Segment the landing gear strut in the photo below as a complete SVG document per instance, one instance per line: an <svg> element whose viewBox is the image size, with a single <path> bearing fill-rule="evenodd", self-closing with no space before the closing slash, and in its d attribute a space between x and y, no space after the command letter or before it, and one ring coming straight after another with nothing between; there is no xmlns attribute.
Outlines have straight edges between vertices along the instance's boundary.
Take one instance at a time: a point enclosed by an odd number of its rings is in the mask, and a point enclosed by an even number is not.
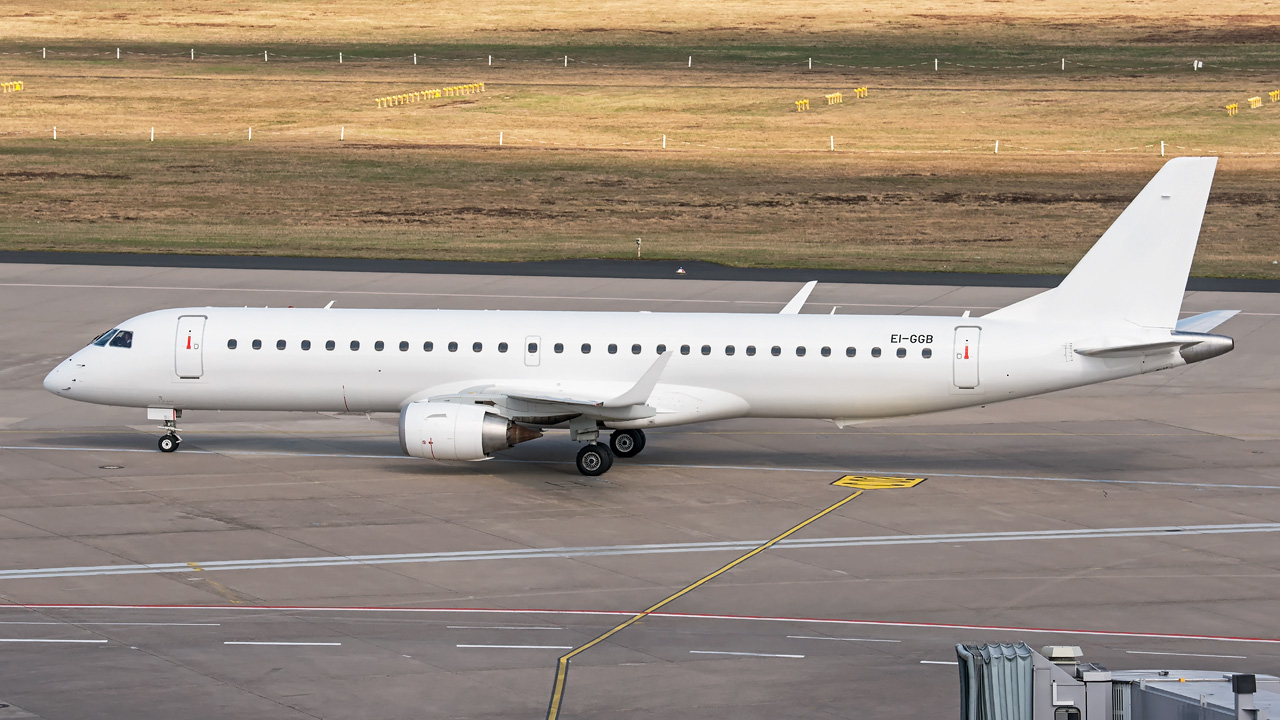
<svg viewBox="0 0 1280 720"><path fill-rule="evenodd" d="M630 430L615 430L610 437L610 448L617 457L628 458L637 455L643 450L646 444L645 433L641 430L634 429Z"/></svg>
<svg viewBox="0 0 1280 720"><path fill-rule="evenodd" d="M177 417L180 417L180 411L174 411L171 416L162 418L164 423L160 428L166 430L166 434L161 437L158 442L158 446L161 452L170 453L176 451L182 442L181 438L178 434L178 429L176 423Z"/></svg>
<svg viewBox="0 0 1280 720"><path fill-rule="evenodd" d="M613 455L607 446L597 442L592 442L583 446L577 454L576 463L578 470L585 476L593 477L601 475L608 471L613 463Z"/></svg>

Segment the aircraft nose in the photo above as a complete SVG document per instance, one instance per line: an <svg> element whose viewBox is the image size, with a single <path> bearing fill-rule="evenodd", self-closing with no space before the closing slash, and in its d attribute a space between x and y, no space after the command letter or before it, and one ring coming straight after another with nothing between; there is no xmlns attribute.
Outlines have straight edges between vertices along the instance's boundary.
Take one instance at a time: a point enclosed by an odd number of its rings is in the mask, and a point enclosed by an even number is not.
<svg viewBox="0 0 1280 720"><path fill-rule="evenodd" d="M48 391L57 395L63 395L70 390L73 381L70 375L70 359L56 366L45 378L43 382L43 387Z"/></svg>

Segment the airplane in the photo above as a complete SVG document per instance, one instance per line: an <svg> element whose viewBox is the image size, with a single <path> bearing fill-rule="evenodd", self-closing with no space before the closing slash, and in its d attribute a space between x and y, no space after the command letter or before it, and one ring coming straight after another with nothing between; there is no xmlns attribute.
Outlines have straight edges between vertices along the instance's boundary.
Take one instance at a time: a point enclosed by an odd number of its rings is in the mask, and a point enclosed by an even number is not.
<svg viewBox="0 0 1280 720"><path fill-rule="evenodd" d="M149 419L163 421L159 450L172 453L182 443L177 422L187 410L230 410L398 413L400 449L409 456L440 460L480 460L555 428L567 428L572 440L584 443L575 460L580 473L595 477L646 448L645 430L740 417L829 419L842 428L858 422L982 405L1184 366L1230 352L1235 340L1208 332L1238 313L1225 309L1179 319L1180 308L1218 158L1184 157L1168 161L1058 286L983 316L828 315L799 313L815 283L809 282L778 314L372 309L191 307L153 311L121 322L53 369L42 384L57 396L85 402L147 409Z"/></svg>

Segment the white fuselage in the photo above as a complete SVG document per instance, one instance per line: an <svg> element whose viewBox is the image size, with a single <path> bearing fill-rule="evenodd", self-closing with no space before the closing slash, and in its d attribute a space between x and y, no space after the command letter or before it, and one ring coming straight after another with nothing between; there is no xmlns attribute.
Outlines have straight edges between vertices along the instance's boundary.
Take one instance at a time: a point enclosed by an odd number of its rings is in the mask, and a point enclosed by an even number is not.
<svg viewBox="0 0 1280 720"><path fill-rule="evenodd" d="M854 420L915 414L988 403L1088 384L1185 364L1174 349L1130 357L1096 358L1072 353L1070 342L1107 332L1096 325L1047 327L1001 319L914 316L800 315L505 311L216 308L167 309L134 317L117 327L132 334L130 347L86 346L54 370L44 382L47 389L70 399L119 406L186 409L396 412L412 401L498 389L605 399L626 391L655 363L661 345L673 352L648 403L658 412L646 418L608 422L608 427L654 427L733 417L782 417Z"/></svg>

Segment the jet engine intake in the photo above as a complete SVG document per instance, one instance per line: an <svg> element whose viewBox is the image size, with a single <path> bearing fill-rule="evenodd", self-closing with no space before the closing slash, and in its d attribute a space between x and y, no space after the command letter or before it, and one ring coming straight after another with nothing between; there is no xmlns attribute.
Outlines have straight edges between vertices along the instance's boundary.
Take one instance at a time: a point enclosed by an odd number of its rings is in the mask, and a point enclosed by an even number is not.
<svg viewBox="0 0 1280 720"><path fill-rule="evenodd" d="M480 460L499 450L513 446L518 443L541 437L541 433L486 411L483 406L438 402L414 402L402 408L399 421L399 438L402 451L409 456L440 460Z"/></svg>

